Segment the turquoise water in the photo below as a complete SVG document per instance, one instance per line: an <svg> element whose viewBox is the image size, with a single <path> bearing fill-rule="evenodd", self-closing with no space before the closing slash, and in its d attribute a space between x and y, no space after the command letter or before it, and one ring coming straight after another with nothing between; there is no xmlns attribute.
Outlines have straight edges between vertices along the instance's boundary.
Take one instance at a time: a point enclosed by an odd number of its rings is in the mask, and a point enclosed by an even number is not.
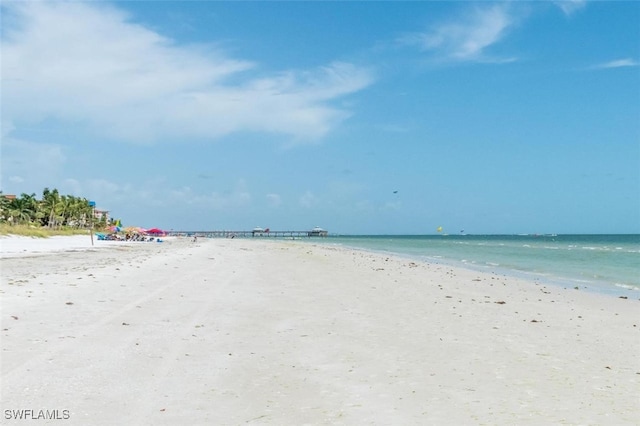
<svg viewBox="0 0 640 426"><path fill-rule="evenodd" d="M323 242L354 248L400 255L431 262L436 262L469 268L534 278L567 287L578 287L600 292L630 296L640 295L640 235L433 235L429 236L330 236Z"/></svg>

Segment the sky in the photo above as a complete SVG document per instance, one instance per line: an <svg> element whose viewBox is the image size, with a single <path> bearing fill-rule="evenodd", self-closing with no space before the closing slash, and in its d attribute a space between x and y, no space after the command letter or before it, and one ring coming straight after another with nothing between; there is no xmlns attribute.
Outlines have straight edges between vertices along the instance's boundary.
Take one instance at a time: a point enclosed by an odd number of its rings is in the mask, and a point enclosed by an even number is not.
<svg viewBox="0 0 640 426"><path fill-rule="evenodd" d="M91 200L127 225L178 230L250 230L257 226L274 230L307 230L319 225L333 234L434 234L440 225L445 233L492 234L531 233L640 233L640 2L589 1L475 2L290 1L286 2L164 1L1 1L1 157L0 188L4 194L41 193L45 187Z"/></svg>

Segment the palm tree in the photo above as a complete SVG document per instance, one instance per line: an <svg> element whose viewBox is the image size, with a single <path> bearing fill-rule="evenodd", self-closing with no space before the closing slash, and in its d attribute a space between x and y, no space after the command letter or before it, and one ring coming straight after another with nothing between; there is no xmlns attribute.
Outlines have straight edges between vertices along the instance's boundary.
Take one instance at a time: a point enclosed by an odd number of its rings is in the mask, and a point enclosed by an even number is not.
<svg viewBox="0 0 640 426"><path fill-rule="evenodd" d="M9 209L9 214L12 222L23 223L29 224L35 218L35 214L37 210L37 203L35 198L35 194L30 194L22 193L20 197L12 200Z"/></svg>
<svg viewBox="0 0 640 426"><path fill-rule="evenodd" d="M60 197L59 193L57 189L49 190L49 188L44 188L43 193L41 204L44 212L47 214L46 224L50 229L56 225L55 217L56 219L56 209L60 201Z"/></svg>
<svg viewBox="0 0 640 426"><path fill-rule="evenodd" d="M89 204L89 201L85 198L69 196L70 200L69 212L68 217L68 224L73 223L73 226L80 227L85 227L88 223L88 218L91 217L93 210Z"/></svg>
<svg viewBox="0 0 640 426"><path fill-rule="evenodd" d="M86 198L69 195L60 195L58 190L45 187L43 191L41 200L36 200L36 195L23 193L20 197L12 199L6 198L0 190L0 222L9 222L13 224L37 224L51 228L58 228L64 226L83 227L88 229L94 221L94 211ZM107 219L102 218L100 223L104 228Z"/></svg>
<svg viewBox="0 0 640 426"><path fill-rule="evenodd" d="M75 201L74 199L75 197L71 195L64 195L60 197L60 209L59 211L60 225L67 225L70 218Z"/></svg>
<svg viewBox="0 0 640 426"><path fill-rule="evenodd" d="M10 199L5 196L1 190L0 192L0 221L4 222L8 219L9 215L9 210L11 203Z"/></svg>

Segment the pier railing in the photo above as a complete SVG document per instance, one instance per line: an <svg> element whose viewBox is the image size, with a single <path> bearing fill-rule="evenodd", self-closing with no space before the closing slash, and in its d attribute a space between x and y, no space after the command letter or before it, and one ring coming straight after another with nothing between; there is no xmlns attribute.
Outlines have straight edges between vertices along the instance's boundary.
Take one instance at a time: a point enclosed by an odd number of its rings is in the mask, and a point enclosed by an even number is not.
<svg viewBox="0 0 640 426"><path fill-rule="evenodd" d="M213 231L169 231L167 235L176 236L194 236L208 238L291 238L300 238L323 237L327 237L328 232L324 230L320 231L315 230L309 231L238 231L217 230Z"/></svg>

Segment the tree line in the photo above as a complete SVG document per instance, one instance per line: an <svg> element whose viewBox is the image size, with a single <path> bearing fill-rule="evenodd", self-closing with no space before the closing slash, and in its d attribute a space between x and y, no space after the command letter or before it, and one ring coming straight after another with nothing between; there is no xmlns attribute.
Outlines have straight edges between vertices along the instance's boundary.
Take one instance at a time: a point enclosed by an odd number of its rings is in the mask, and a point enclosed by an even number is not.
<svg viewBox="0 0 640 426"><path fill-rule="evenodd" d="M69 195L61 195L57 189L44 188L41 199L37 199L35 192L31 194L22 193L19 197L9 198L0 191L0 223L7 223L11 225L28 225L46 227L52 229L59 229L65 227L84 229L94 226L98 228L103 228L114 223L114 219L107 220L105 214L98 218L94 218L94 209L86 198Z"/></svg>

